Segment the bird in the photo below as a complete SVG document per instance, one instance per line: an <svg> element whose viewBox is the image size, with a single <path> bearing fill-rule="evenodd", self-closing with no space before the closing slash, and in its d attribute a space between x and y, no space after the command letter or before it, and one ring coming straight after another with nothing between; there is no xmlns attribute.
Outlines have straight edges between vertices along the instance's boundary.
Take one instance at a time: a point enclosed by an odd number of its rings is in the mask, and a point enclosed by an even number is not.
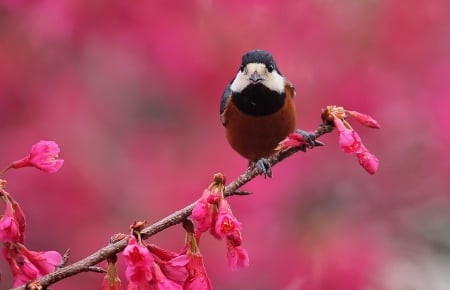
<svg viewBox="0 0 450 290"><path fill-rule="evenodd" d="M236 75L226 87L220 102L220 120L225 129L226 138L233 149L249 161L250 166L256 166L265 177L272 177L272 172L270 164L267 158L274 154L278 143L295 130L296 122L296 108L294 100L296 91L293 85L280 71L272 55L264 50L258 49L249 51L243 55L240 67ZM308 132L299 130L309 144L314 145L314 136Z"/></svg>

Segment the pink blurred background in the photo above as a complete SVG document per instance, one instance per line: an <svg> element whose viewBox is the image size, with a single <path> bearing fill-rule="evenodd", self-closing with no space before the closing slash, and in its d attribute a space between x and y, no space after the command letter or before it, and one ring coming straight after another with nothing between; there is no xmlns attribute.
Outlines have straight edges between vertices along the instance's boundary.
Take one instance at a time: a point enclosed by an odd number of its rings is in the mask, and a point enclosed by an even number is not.
<svg viewBox="0 0 450 290"><path fill-rule="evenodd" d="M126 232L132 220L155 221L195 200L211 181L214 173L223 172L230 181L245 170L247 162L228 146L218 114L220 98L224 88L237 71L242 53L261 47L274 55L281 70L297 88L298 128L312 130L319 124L321 108L333 103L370 114L382 124L382 130L371 130L355 125L366 145L381 160L379 172L370 177L358 164L354 157L343 154L338 147L336 133L322 137L327 146L296 155L275 167L273 180L258 178L246 186L255 195L229 198L235 214L244 225L244 245L250 255L250 268L234 273L227 268L225 244L207 236L202 240L201 248L214 289L359 290L450 289L450 148L450 79L450 4L447 0L375 1L292 0L288 1L78 1L74 0L38 1L2 0L0 4L0 162L5 166L27 154L32 144L39 140L54 140L60 145L65 163L60 173L52 174L26 169L6 173L7 189L22 205L28 221L25 244L34 251L72 249L70 262L74 262L105 245L113 233ZM51 289L99 289L103 274L84 273L53 285ZM177 250L182 247L184 235L179 225L150 239L162 247ZM4 261L0 259L1 289L11 287L11 274Z"/></svg>

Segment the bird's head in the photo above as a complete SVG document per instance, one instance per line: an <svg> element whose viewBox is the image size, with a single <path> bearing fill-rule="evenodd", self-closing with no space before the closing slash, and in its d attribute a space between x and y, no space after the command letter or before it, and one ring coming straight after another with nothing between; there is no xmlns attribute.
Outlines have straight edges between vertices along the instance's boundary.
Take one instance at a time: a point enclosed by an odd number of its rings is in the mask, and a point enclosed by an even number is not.
<svg viewBox="0 0 450 290"><path fill-rule="evenodd" d="M252 50L243 55L241 65L237 74L233 81L232 81L230 89L234 92L241 92L246 88L254 85L261 84L271 90L279 93L283 93L285 84L284 79L277 66L274 59L271 54L263 50Z"/></svg>

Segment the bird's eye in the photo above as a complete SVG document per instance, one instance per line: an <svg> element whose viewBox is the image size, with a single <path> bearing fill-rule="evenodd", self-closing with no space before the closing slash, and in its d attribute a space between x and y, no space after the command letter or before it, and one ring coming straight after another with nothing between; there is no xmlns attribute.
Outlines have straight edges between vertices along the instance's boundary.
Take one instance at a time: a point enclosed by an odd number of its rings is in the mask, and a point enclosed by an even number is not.
<svg viewBox="0 0 450 290"><path fill-rule="evenodd" d="M244 72L245 68L245 66L243 65L240 66L240 71L243 72Z"/></svg>
<svg viewBox="0 0 450 290"><path fill-rule="evenodd" d="M274 68L275 67L271 64L267 66L267 69L269 73L273 72Z"/></svg>

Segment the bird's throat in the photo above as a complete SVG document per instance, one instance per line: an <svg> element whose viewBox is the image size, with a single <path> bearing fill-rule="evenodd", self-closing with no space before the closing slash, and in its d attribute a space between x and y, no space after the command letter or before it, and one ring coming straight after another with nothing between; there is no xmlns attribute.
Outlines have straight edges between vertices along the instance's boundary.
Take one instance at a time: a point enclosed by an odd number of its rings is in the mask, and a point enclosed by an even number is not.
<svg viewBox="0 0 450 290"><path fill-rule="evenodd" d="M273 91L269 89L265 86L261 84L253 84L255 85L250 85L241 92L239 93L233 92L232 99L233 104L241 111L246 114L256 116L261 116L273 114L283 107L286 96L286 94Z"/></svg>

